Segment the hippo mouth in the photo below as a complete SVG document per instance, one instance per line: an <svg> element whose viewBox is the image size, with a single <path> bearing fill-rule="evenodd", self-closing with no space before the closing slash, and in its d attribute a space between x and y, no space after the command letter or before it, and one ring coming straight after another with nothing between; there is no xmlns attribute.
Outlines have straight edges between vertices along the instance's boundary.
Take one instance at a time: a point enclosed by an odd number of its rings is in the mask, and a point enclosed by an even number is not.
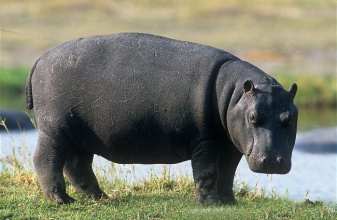
<svg viewBox="0 0 337 220"><path fill-rule="evenodd" d="M279 155L275 153L266 154L266 153L254 151L255 146L254 145L254 137L252 143L253 144L250 144L245 155L250 169L254 172L258 173L275 174L285 174L289 172L291 167L291 162L290 157L284 157Z"/></svg>
<svg viewBox="0 0 337 220"><path fill-rule="evenodd" d="M290 171L291 167L291 163L289 162L284 162L284 160L282 158L281 160L275 159L271 159L264 157L263 158L263 159L258 160L258 159L251 157L247 158L247 159L250 170L257 173L274 174L286 174Z"/></svg>
<svg viewBox="0 0 337 220"><path fill-rule="evenodd" d="M247 160L249 158L253 150L254 142L254 138L252 138L252 141L250 145L248 146L246 154Z"/></svg>

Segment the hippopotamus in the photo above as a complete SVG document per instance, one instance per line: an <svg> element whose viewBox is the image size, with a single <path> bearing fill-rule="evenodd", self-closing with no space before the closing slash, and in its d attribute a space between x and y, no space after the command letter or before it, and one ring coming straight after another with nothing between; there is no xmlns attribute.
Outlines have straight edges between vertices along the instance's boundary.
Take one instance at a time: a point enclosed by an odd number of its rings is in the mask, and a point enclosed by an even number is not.
<svg viewBox="0 0 337 220"><path fill-rule="evenodd" d="M29 117L26 113L18 111L10 110L0 110L0 132L15 131L25 131L30 130L35 128Z"/></svg>
<svg viewBox="0 0 337 220"><path fill-rule="evenodd" d="M141 33L122 33L104 36L96 36L69 41L49 50L37 59L27 79L26 90L27 108L34 110L38 131L38 143L33 160L39 183L46 197L58 203L69 203L75 200L66 193L64 173L76 189L96 199L108 196L100 188L92 168L93 155L99 155L115 163L130 164L172 164L190 160L197 191L198 200L203 204L228 203L235 201L233 193L233 180L239 160L244 154L251 170L256 172L285 174L290 171L292 151L296 137L298 112L293 100L298 89L294 83L288 92L272 77L253 65L223 50L204 45Z"/></svg>

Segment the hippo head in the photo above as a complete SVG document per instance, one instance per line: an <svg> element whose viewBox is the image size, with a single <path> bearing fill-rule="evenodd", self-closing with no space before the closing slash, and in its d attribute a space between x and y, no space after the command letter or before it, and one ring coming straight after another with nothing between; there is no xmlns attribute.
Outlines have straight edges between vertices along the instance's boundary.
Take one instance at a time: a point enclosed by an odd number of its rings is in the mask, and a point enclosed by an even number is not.
<svg viewBox="0 0 337 220"><path fill-rule="evenodd" d="M227 115L228 131L233 142L236 146L245 156L252 171L262 173L273 173L284 174L289 172L291 167L291 157L296 137L298 112L293 100L297 90L297 84L292 85L289 92L283 89L283 87L274 80L272 83L254 83L250 80L245 80L241 86L240 97L235 105Z"/></svg>

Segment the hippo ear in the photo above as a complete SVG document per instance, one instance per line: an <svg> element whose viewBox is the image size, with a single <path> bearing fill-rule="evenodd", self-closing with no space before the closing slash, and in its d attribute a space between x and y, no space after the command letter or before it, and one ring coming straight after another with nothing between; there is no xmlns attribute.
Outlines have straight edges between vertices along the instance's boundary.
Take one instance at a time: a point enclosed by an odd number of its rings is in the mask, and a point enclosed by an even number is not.
<svg viewBox="0 0 337 220"><path fill-rule="evenodd" d="M295 96L297 91L297 84L295 83L294 82L291 86L289 91L290 95L290 96L293 100Z"/></svg>
<svg viewBox="0 0 337 220"><path fill-rule="evenodd" d="M246 93L251 91L252 93L255 89L253 82L250 80L246 80L244 83L243 88L244 86L244 92Z"/></svg>

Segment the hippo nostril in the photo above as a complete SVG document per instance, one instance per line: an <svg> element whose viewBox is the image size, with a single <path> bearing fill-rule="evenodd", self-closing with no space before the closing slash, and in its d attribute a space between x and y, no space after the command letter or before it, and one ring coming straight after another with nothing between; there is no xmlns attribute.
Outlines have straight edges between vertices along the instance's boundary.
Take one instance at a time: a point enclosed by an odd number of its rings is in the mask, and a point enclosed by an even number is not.
<svg viewBox="0 0 337 220"><path fill-rule="evenodd" d="M261 159L261 164L264 165L267 163L267 157L263 156Z"/></svg>
<svg viewBox="0 0 337 220"><path fill-rule="evenodd" d="M281 157L279 155L276 159L277 163L279 164L283 164L284 163L284 159Z"/></svg>

